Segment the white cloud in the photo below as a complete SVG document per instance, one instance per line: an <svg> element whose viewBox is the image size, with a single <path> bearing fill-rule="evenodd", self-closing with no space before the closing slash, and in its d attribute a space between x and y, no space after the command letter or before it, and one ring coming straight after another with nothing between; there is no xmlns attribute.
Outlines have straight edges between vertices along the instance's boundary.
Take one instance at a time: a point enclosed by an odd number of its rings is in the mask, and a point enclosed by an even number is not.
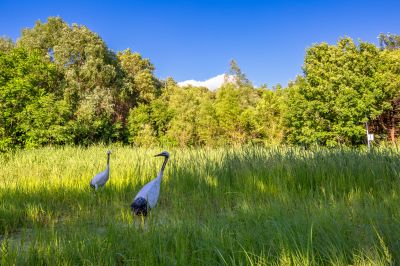
<svg viewBox="0 0 400 266"><path fill-rule="evenodd" d="M189 85L201 87L206 87L211 90L215 90L220 87L224 83L225 79L225 74L221 74L204 81L188 80L182 82L178 82L178 85L181 86L185 86Z"/></svg>

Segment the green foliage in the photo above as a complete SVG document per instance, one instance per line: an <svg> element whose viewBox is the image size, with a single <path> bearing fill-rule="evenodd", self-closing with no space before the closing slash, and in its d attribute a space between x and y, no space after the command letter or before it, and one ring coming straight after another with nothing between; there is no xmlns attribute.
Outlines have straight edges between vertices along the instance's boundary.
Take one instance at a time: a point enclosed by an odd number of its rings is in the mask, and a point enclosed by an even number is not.
<svg viewBox="0 0 400 266"><path fill-rule="evenodd" d="M381 48L384 49L393 50L400 49L400 35L392 34L385 34L381 33L379 36L379 40Z"/></svg>
<svg viewBox="0 0 400 266"><path fill-rule="evenodd" d="M148 104L144 104L132 109L129 118L129 124L130 142L140 145L149 145L150 142L181 147L190 146L211 146L238 145L253 143L264 143L268 144L279 143L282 139L282 115L283 93L280 89L275 91L264 89L256 89L249 85L240 85L228 81L215 92L203 88L190 86L180 87L173 82L167 83L162 95Z"/></svg>
<svg viewBox="0 0 400 266"><path fill-rule="evenodd" d="M239 87L246 86L250 87L252 86L251 82L247 79L246 75L242 72L239 66L235 60L231 60L230 63L230 67L228 72L229 73L225 75L225 80L226 82L230 82L238 86Z"/></svg>
<svg viewBox="0 0 400 266"><path fill-rule="evenodd" d="M142 146L146 145L151 146L157 145L159 141L161 143L166 143L165 135L167 131L168 124L171 118L171 116L168 110L166 102L161 100L162 99L158 99L151 102L150 105L141 105L131 110L128 120L128 126L130 137L130 142L136 144L134 145Z"/></svg>
<svg viewBox="0 0 400 266"><path fill-rule="evenodd" d="M181 87L171 78L159 80L154 76L155 67L150 61L130 49L115 53L109 49L100 36L83 25L69 24L59 17L49 17L46 22L37 21L33 28L24 29L21 36L16 43L5 37L0 37L0 104L2 108L0 127L0 150L23 147L35 147L47 145L107 143L112 142L132 143L138 146L168 145L173 146L215 146L259 144L266 145L285 143L307 145L315 144L328 146L349 145L359 145L365 141L365 122L369 122L372 132L378 135L377 140L384 140L388 135L393 143L399 134L400 112L400 62L399 35L389 34L380 34L380 49L373 44L362 42L356 44L349 38L343 38L335 45L317 44L308 49L303 66L304 75L300 76L286 88L279 86L269 90L266 86L255 88L240 68L235 60L231 60L223 85L215 91L191 86Z"/></svg>
<svg viewBox="0 0 400 266"><path fill-rule="evenodd" d="M49 17L46 23L42 23L40 20L36 22L34 28L27 28L22 30L21 36L18 40L17 45L19 47L24 47L25 49L29 49L40 50L43 55L52 58L52 54L54 51L54 47L58 44L60 39L62 38L63 32L68 30L68 24L59 17Z"/></svg>
<svg viewBox="0 0 400 266"><path fill-rule="evenodd" d="M75 143L87 144L99 141L110 141L116 133L118 127L114 120L117 116L113 105L118 101L119 70L117 58L114 53L109 50L103 40L95 33L91 31L86 27L74 24L70 26L59 17L50 17L46 23L37 22L34 28L24 30L21 37L16 45L30 49L39 49L45 57L54 64L62 81L56 89L69 105L72 116L71 122Z"/></svg>
<svg viewBox="0 0 400 266"><path fill-rule="evenodd" d="M123 100L132 104L128 107L132 107L139 103L148 103L155 99L158 93L157 81L153 74L154 67L148 59L143 59L139 53L132 53L130 49L128 49L122 52L119 52L117 56L125 75L124 80L124 85L121 92Z"/></svg>
<svg viewBox="0 0 400 266"><path fill-rule="evenodd" d="M6 52L10 51L14 48L15 44L14 43L10 38L4 37L0 37L0 52Z"/></svg>
<svg viewBox="0 0 400 266"><path fill-rule="evenodd" d="M279 144L283 142L284 134L284 115L286 111L286 102L287 92L278 86L275 90L263 89L261 92L261 97L256 106L255 111L255 133L257 136L257 140L265 142L265 144Z"/></svg>
<svg viewBox="0 0 400 266"><path fill-rule="evenodd" d="M7 53L0 52L0 95L0 125L1 143L0 150L16 147L32 146L55 143L65 143L68 138L64 129L65 116L68 112L66 107L62 102L58 102L54 95L50 92L56 83L56 74L55 67L40 56L37 52L33 51L29 52L21 48L17 48Z"/></svg>
<svg viewBox="0 0 400 266"><path fill-rule="evenodd" d="M68 122L71 114L68 104L63 100L56 100L53 94L48 94L40 97L33 102L27 105L23 111L18 116L20 122L19 126L25 135L25 147L31 148L34 147L38 147L46 145L55 145L68 144L72 143L73 137L71 126Z"/></svg>
<svg viewBox="0 0 400 266"><path fill-rule="evenodd" d="M216 96L215 105L216 113L222 133L227 138L225 138L228 143L237 144L244 144L252 138L252 131L254 128L254 120L255 116L254 107L258 99L258 95L254 88L245 86L240 86L238 87L231 83L226 83L217 91Z"/></svg>
<svg viewBox="0 0 400 266"><path fill-rule="evenodd" d="M203 145L211 141L211 134L204 134L204 131L212 130L212 124L208 124L209 120L207 116L212 115L209 104L212 99L213 95L209 90L205 88L187 87L183 89L178 87L177 86L170 95L168 103L168 109L172 116L166 136L170 139L170 141L182 147Z"/></svg>
<svg viewBox="0 0 400 266"><path fill-rule="evenodd" d="M365 137L365 122L375 118L391 107L390 100L398 94L398 88L390 87L391 80L387 79L386 73L388 62L385 55L376 46L366 43L360 43L357 47L351 39L345 38L339 41L336 46L324 43L313 46L307 52L304 65L304 78L299 78L289 89L287 121L288 133L287 137L290 142L306 144L315 143L328 146L345 145L356 145L362 143Z"/></svg>
<svg viewBox="0 0 400 266"><path fill-rule="evenodd" d="M35 49L41 51L43 57L49 60L56 68L60 82L53 89L56 94L61 96L69 106L70 118L68 122L73 143L86 145L94 142L125 141L126 137L125 128L125 120L131 107L136 106L140 95L132 93L130 86L130 78L136 80L135 87L140 89L147 88L149 81L148 72L138 73L128 73L136 65L146 69L145 62L149 71L153 71L150 62L141 59L140 55L127 52L122 53L118 56L108 49L103 40L95 33L91 31L86 27L74 24L70 26L59 17L49 17L46 23L38 21L33 29L25 29L17 43L18 47L23 47L29 50ZM150 72L151 80L155 79Z"/></svg>
<svg viewBox="0 0 400 266"><path fill-rule="evenodd" d="M100 88L96 88L91 92L86 94L84 97L79 103L75 112L75 119L73 124L75 141L76 144L82 144L86 145L100 141L106 143L116 139L117 133L113 123L113 107L112 96L110 92L106 90L101 90Z"/></svg>
<svg viewBox="0 0 400 266"><path fill-rule="evenodd" d="M68 100L72 100L74 95L80 96L84 93L87 93L96 88L107 89L113 87L116 75L116 71L115 67L116 61L115 55L109 50L103 40L95 33L91 31L86 27L73 24L70 26L59 17L49 17L46 23L38 21L33 28L23 30L21 38L18 39L17 46L27 49L40 50L43 56L47 58L56 65L59 71L62 72L64 79L64 84L59 88L64 90L64 93Z"/></svg>

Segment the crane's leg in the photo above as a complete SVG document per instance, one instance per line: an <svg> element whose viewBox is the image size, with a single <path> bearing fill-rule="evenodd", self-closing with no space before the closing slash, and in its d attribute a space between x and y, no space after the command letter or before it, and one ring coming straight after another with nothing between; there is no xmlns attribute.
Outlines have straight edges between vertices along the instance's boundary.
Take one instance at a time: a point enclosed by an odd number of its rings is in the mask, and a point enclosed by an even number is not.
<svg viewBox="0 0 400 266"><path fill-rule="evenodd" d="M144 229L145 223L145 219L143 215L141 215L141 228L143 232L145 228Z"/></svg>
<svg viewBox="0 0 400 266"><path fill-rule="evenodd" d="M136 229L141 230L139 231L143 231L145 222L144 217L141 215L134 215L133 218L133 223Z"/></svg>

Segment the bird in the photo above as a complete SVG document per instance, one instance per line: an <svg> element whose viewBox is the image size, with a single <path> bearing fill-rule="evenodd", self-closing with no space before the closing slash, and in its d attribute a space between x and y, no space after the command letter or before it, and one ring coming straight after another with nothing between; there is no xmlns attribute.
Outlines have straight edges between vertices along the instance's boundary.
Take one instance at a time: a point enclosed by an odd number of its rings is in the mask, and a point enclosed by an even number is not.
<svg viewBox="0 0 400 266"><path fill-rule="evenodd" d="M90 182L90 186L96 190L100 187L102 187L105 185L109 178L110 166L109 164L110 160L110 156L111 152L109 149L107 152L107 162L106 169L93 177Z"/></svg>
<svg viewBox="0 0 400 266"><path fill-rule="evenodd" d="M164 151L159 154L155 155L155 157L160 156L164 157L164 161L162 165L161 169L157 177L149 182L145 185L143 187L137 194L134 199L131 205L130 205L132 213L135 215L144 217L147 216L149 210L153 209L156 205L159 197L160 187L161 182L163 177L165 167L168 161L170 154L166 151Z"/></svg>

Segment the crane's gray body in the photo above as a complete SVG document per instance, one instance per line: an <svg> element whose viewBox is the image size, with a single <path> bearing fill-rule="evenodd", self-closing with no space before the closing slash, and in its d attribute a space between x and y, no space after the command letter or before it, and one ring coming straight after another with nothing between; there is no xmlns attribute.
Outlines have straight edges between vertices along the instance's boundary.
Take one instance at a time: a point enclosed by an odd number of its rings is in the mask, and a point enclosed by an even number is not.
<svg viewBox="0 0 400 266"><path fill-rule="evenodd" d="M103 187L106 184L109 179L110 168L109 163L109 162L111 151L107 151L107 163L106 170L103 171L94 176L90 182L90 186L93 187L96 191L99 187Z"/></svg>
<svg viewBox="0 0 400 266"><path fill-rule="evenodd" d="M97 191L98 187L102 187L105 185L109 178L109 166L107 166L106 170L102 172L101 172L94 176L90 182L90 186L96 189Z"/></svg>
<svg viewBox="0 0 400 266"><path fill-rule="evenodd" d="M161 180L161 176L159 174L159 176L146 184L137 194L134 199L135 200L140 197L146 199L147 203L150 208L154 208L156 206L159 196Z"/></svg>
<svg viewBox="0 0 400 266"><path fill-rule="evenodd" d="M168 160L169 156L168 152L163 152L155 156L165 156L164 162L160 171L157 177L149 182L139 191L135 197L131 206L132 211L137 215L141 215L146 216L148 209L153 209L156 205L159 197L160 191L160 187L165 167Z"/></svg>

